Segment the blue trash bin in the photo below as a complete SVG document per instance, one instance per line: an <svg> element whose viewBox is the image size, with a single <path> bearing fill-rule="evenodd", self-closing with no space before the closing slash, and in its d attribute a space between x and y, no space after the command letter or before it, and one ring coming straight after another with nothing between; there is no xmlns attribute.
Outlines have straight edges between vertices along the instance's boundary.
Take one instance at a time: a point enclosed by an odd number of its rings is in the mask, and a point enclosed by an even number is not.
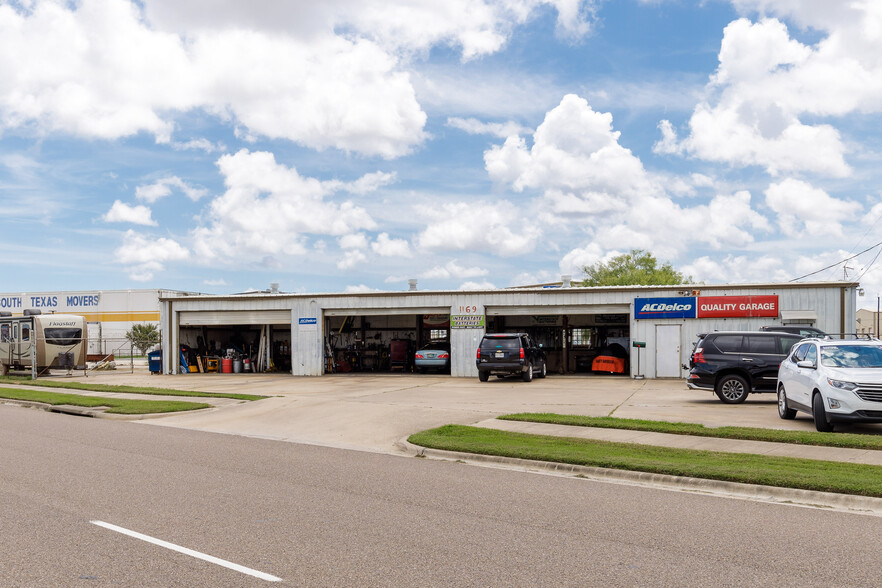
<svg viewBox="0 0 882 588"><path fill-rule="evenodd" d="M148 365L150 373L161 373L162 369L162 350L157 350L148 353Z"/></svg>

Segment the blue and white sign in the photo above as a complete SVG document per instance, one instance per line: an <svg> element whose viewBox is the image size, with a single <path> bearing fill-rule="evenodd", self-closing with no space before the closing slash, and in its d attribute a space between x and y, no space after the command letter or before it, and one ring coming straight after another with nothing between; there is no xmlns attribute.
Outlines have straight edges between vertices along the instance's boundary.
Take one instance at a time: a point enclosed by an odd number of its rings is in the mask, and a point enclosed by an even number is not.
<svg viewBox="0 0 882 588"><path fill-rule="evenodd" d="M299 332L303 334L317 331L317 317L306 317L304 318L299 318L298 322Z"/></svg>
<svg viewBox="0 0 882 588"><path fill-rule="evenodd" d="M634 302L634 319L683 318L696 318L696 297L670 297L668 298L636 298Z"/></svg>

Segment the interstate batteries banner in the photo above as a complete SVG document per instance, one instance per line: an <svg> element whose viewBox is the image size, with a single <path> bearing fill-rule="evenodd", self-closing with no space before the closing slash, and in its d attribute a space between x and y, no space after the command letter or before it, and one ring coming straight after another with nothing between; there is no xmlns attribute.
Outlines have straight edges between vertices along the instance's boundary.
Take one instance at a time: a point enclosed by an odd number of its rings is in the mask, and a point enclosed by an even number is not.
<svg viewBox="0 0 882 588"><path fill-rule="evenodd" d="M779 313L778 295L763 295L761 296L717 296L695 297L639 298L635 299L634 313L636 319L681 318L733 318L756 317L777 317Z"/></svg>

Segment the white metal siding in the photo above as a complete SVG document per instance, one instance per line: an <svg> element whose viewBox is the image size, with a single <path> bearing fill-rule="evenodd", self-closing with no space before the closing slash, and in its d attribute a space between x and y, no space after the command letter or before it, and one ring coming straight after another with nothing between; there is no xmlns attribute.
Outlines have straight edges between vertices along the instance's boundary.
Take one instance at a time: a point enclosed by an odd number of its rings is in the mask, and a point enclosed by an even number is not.
<svg viewBox="0 0 882 588"><path fill-rule="evenodd" d="M291 323L292 316L290 310L269 310L231 311L189 311L181 312L179 318L179 326L239 325L265 325L270 324L287 325Z"/></svg>

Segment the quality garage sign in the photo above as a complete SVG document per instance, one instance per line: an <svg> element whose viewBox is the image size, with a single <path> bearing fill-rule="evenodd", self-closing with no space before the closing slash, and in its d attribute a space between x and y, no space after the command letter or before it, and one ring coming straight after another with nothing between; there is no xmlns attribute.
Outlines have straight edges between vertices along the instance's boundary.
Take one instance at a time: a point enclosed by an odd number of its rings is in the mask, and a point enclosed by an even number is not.
<svg viewBox="0 0 882 588"><path fill-rule="evenodd" d="M639 298L635 299L634 314L634 319L687 318L734 318L757 317L777 317L779 313L778 295L762 295L760 296L715 296L695 297Z"/></svg>
<svg viewBox="0 0 882 588"><path fill-rule="evenodd" d="M754 317L777 317L779 312L777 295L764 295L760 296L731 296L697 297L697 318L731 318Z"/></svg>

